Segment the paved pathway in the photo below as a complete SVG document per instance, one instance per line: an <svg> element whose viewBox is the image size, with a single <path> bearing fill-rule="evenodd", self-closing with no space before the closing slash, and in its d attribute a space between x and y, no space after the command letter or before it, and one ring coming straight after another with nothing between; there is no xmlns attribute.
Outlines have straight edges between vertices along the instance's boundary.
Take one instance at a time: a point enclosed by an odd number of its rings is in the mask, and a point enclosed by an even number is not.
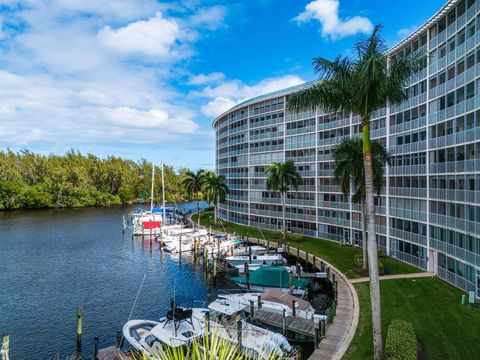
<svg viewBox="0 0 480 360"><path fill-rule="evenodd" d="M435 273L429 272L422 272L418 273L402 274L390 275L386 275L380 276L380 280L384 280L403 279L416 278L433 277ZM360 283L369 282L369 277L363 277L361 278L351 279L350 282L353 283Z"/></svg>
<svg viewBox="0 0 480 360"><path fill-rule="evenodd" d="M337 280L338 292L336 315L333 320L333 323L327 325L326 336L320 343L319 347L315 350L308 360L340 360L346 352L353 338L356 331L359 319L359 302L357 294L354 287L344 274L330 264L324 261L320 257L315 257L315 264L318 269L322 261L330 270L330 276L335 273L335 279ZM297 256L297 249L290 246L289 251L291 255ZM306 251L300 250L299 257L305 260L307 257ZM309 254L308 259L309 263L313 265L313 255ZM249 239L252 241L267 244L265 240ZM269 246L276 246L276 243L271 241Z"/></svg>

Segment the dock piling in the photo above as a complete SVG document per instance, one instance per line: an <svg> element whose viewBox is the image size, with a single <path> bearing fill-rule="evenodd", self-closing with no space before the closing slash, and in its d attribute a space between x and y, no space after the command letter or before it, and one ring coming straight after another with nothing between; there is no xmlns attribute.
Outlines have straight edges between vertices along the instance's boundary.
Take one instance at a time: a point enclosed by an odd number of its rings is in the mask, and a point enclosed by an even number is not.
<svg viewBox="0 0 480 360"><path fill-rule="evenodd" d="M282 322L282 332L284 336L286 333L286 327L287 329L286 320L286 311L287 310L283 309Z"/></svg>
<svg viewBox="0 0 480 360"><path fill-rule="evenodd" d="M289 285L290 289L293 289L293 273L294 272L290 271L289 276Z"/></svg>
<svg viewBox="0 0 480 360"><path fill-rule="evenodd" d="M207 311L204 316L205 322L205 332L207 335L208 337L209 331L210 323L209 325L210 319L210 313Z"/></svg>
<svg viewBox="0 0 480 360"><path fill-rule="evenodd" d="M252 262L252 250L250 245L248 248L249 250L248 249L249 260L250 265Z"/></svg>
<svg viewBox="0 0 480 360"><path fill-rule="evenodd" d="M1 350L2 360L9 360L9 335L8 333L4 333L2 337L2 346Z"/></svg>
<svg viewBox="0 0 480 360"><path fill-rule="evenodd" d="M292 300L292 316L295 317L296 317L296 301L294 300Z"/></svg>
<svg viewBox="0 0 480 360"><path fill-rule="evenodd" d="M250 290L250 279L249 268L248 263L245 263L245 269L246 283L247 289Z"/></svg>
<svg viewBox="0 0 480 360"><path fill-rule="evenodd" d="M237 324L237 336L238 346L241 351L242 345L242 321L238 321Z"/></svg>
<svg viewBox="0 0 480 360"><path fill-rule="evenodd" d="M321 319L319 324L320 326L320 337L321 339L325 338L326 332L326 323L325 319Z"/></svg>
<svg viewBox="0 0 480 360"><path fill-rule="evenodd" d="M123 346L123 340L124 340L123 336L122 331L117 331L116 334L116 348L119 349Z"/></svg>
<svg viewBox="0 0 480 360"><path fill-rule="evenodd" d="M77 351L77 357L81 357L82 349L82 323L83 317L82 308L79 306L77 309L77 333L76 337Z"/></svg>
<svg viewBox="0 0 480 360"><path fill-rule="evenodd" d="M93 360L98 360L98 347L99 339L98 337L94 337L93 346L93 352L92 350L93 356Z"/></svg>
<svg viewBox="0 0 480 360"><path fill-rule="evenodd" d="M257 305L258 309L261 309L262 308L262 304L261 295L258 295L257 300Z"/></svg>
<svg viewBox="0 0 480 360"><path fill-rule="evenodd" d="M252 300L248 301L250 302L250 318L253 319L254 317L255 308L254 307L254 301Z"/></svg>

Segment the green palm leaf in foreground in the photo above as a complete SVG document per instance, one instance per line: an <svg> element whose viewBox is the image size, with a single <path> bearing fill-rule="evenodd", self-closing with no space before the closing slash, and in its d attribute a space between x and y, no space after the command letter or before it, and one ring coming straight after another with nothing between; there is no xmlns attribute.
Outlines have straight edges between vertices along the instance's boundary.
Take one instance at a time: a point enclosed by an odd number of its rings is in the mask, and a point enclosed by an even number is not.
<svg viewBox="0 0 480 360"><path fill-rule="evenodd" d="M260 360L265 359L260 355L248 354L248 355L240 351L238 344L232 341L228 341L217 335L215 330L211 336L200 339L194 339L189 347L178 347L174 348L166 347L164 349L164 353L158 356L155 360L248 360ZM123 360L152 360L144 354L143 354L138 354ZM272 354L268 356L268 360L279 360L279 357ZM293 357L283 356L281 360L293 360Z"/></svg>

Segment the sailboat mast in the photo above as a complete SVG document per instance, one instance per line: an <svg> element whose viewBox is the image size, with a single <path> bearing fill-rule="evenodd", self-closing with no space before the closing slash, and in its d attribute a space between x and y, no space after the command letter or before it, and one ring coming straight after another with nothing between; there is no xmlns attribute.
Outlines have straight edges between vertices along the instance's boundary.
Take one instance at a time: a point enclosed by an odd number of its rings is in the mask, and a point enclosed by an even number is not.
<svg viewBox="0 0 480 360"><path fill-rule="evenodd" d="M162 178L162 188L163 206L163 220L165 224L166 218L166 208L165 193L164 176L164 165L162 162L162 168L161 166L162 174L161 172Z"/></svg>
<svg viewBox="0 0 480 360"><path fill-rule="evenodd" d="M150 211L153 211L154 203L154 184L155 170L155 166L153 162L152 163L152 175L151 192L151 198L150 196L151 202L151 206Z"/></svg>

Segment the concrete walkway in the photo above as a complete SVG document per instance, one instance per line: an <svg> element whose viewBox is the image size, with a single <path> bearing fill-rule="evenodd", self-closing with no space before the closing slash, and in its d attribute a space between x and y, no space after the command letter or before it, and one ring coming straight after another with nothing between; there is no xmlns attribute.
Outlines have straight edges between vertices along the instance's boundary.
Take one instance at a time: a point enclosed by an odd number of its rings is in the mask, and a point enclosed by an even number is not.
<svg viewBox="0 0 480 360"><path fill-rule="evenodd" d="M429 277L433 277L435 273L429 272L421 272L419 273L402 274L390 275L386 275L380 276L379 280L388 280L403 279L424 278ZM369 282L369 277L363 277L361 278L351 279L350 282L353 283L360 283Z"/></svg>
<svg viewBox="0 0 480 360"><path fill-rule="evenodd" d="M327 324L326 337L322 339L319 346L308 359L311 360L338 360L342 359L354 337L358 325L359 317L359 300L355 288L342 272L341 272L332 265L318 257L314 257L312 254L308 254L302 250L298 250L298 256L304 260L308 258L308 262L313 265L314 263L318 270L322 263L329 268L330 279L334 273L337 281L338 292L336 314L331 324ZM297 249L291 246L289 248L289 255L297 256ZM250 241L266 245L268 242L260 239L250 239ZM269 245L274 247L278 244L270 240Z"/></svg>

